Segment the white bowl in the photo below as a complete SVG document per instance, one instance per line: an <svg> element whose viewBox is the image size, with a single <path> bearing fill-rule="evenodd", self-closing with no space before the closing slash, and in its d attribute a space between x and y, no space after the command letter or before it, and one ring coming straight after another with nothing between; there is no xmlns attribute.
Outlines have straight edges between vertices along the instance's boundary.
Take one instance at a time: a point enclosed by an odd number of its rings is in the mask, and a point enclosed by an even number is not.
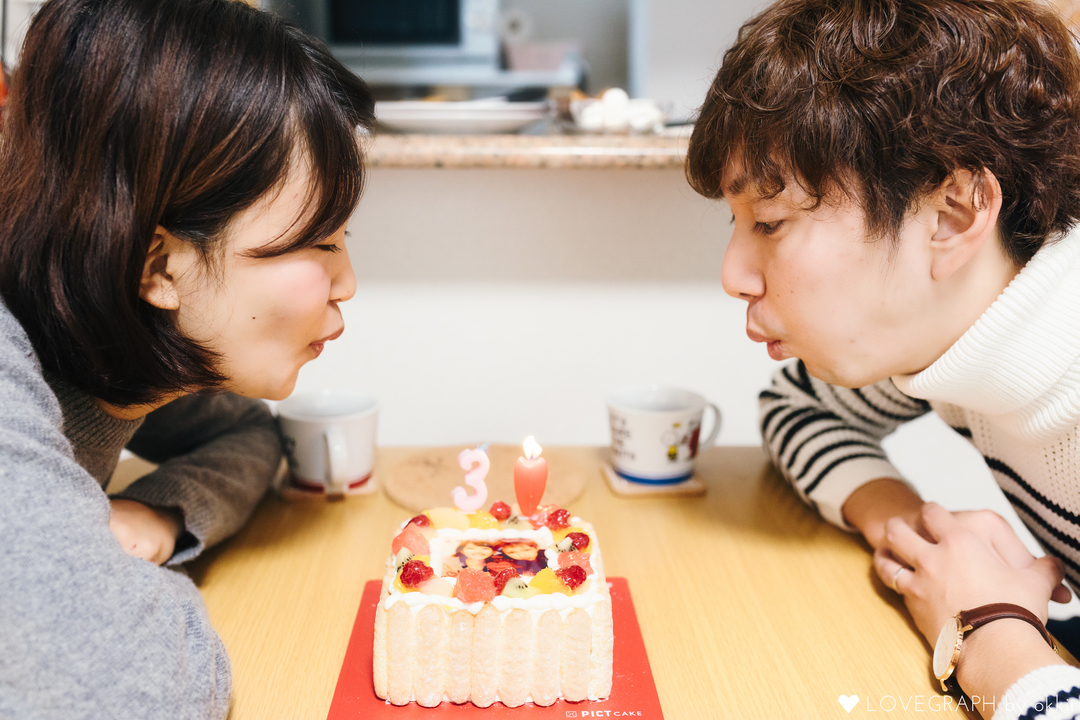
<svg viewBox="0 0 1080 720"><path fill-rule="evenodd" d="M547 116L550 111L548 102L467 101L463 102L420 101L383 101L376 104L376 115L379 123L387 129L399 132L459 134L511 133Z"/></svg>

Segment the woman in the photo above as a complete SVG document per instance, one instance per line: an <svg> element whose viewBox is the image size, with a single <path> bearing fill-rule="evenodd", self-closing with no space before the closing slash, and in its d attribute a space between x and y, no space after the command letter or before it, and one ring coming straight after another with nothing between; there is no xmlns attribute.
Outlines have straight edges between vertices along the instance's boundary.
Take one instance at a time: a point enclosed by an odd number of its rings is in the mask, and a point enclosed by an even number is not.
<svg viewBox="0 0 1080 720"><path fill-rule="evenodd" d="M484 571L487 560L493 555L494 551L492 547L485 543L469 541L462 544L459 548L456 557L463 568L467 568Z"/></svg>
<svg viewBox="0 0 1080 720"><path fill-rule="evenodd" d="M282 456L273 421L257 398L281 399L291 392L300 368L344 328L337 305L354 294L355 282L344 243L344 226L360 197L363 175L356 130L373 124L373 101L365 85L336 62L320 44L267 13L227 0L49 0L30 26L0 125L0 551L0 717L219 718L228 711L231 678L228 659L193 582L168 567L188 560L240 527L267 486ZM124 446L161 466L112 499L103 490Z"/></svg>

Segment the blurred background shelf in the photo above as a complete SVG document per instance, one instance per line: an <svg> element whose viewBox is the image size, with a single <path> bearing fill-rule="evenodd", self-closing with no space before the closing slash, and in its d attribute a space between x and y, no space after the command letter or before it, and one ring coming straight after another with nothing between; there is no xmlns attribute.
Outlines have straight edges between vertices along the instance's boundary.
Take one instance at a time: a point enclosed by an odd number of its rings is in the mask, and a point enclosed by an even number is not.
<svg viewBox="0 0 1080 720"><path fill-rule="evenodd" d="M478 168L614 169L674 170L681 173L687 145L687 135L655 136L580 135L417 135L379 134L370 145L367 158L372 168L441 168L474 169Z"/></svg>

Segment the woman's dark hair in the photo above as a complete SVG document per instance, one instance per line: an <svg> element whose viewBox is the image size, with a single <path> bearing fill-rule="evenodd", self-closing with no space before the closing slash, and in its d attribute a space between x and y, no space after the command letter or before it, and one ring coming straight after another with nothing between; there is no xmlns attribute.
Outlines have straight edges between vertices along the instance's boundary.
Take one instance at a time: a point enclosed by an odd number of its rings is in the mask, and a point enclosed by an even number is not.
<svg viewBox="0 0 1080 720"><path fill-rule="evenodd" d="M223 385L215 354L180 334L171 314L139 299L139 279L157 226L195 245L208 263L219 253L230 220L282 184L299 159L305 160L313 185L302 223L258 252L266 258L320 243L346 222L360 199L364 177L358 130L374 126L374 101L366 85L334 59L322 44L277 17L236 0L48 0L29 28L0 123L0 295L27 333L45 369L95 397L116 405L146 404L175 392L208 391Z"/></svg>
<svg viewBox="0 0 1080 720"><path fill-rule="evenodd" d="M1007 0L781 0L744 25L711 86L691 138L686 169L690 184L703 196L720 198L724 170L736 158L743 164L747 184L766 197L780 193L788 180L798 182L818 203L837 190L861 204L870 233L877 237L896 237L907 213L956 171L968 171L981 179L986 168L999 180L1004 198L998 224L1006 251L1015 263L1024 264L1048 240L1064 234L1080 217L1080 65L1070 33L1051 10L1032 3ZM980 183L975 200L986 201Z"/></svg>

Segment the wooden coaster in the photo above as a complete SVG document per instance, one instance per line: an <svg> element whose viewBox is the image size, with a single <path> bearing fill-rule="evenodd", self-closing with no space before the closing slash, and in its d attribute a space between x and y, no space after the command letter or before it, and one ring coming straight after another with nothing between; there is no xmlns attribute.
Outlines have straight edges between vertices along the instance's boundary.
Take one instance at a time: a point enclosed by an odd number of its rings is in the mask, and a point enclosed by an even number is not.
<svg viewBox="0 0 1080 720"><path fill-rule="evenodd" d="M409 509L418 512L437 507L452 507L451 492L455 486L464 486L472 496L474 491L464 484L464 472L458 463L458 456L467 446L455 446L420 450L391 468L383 477L385 491L392 500ZM555 447L543 450L549 468L548 479L541 504L556 504L564 508L580 495L593 468L583 468L572 456ZM511 505L516 503L513 481L513 465L522 454L521 446L491 445L486 449L492 465L485 481L489 494L484 509L499 499Z"/></svg>
<svg viewBox="0 0 1080 720"><path fill-rule="evenodd" d="M657 485L629 481L618 475L609 463L604 463L602 467L603 473L613 492L619 495L637 497L662 495L667 496L699 496L705 494L706 488L703 482L695 475L681 482L671 484Z"/></svg>

